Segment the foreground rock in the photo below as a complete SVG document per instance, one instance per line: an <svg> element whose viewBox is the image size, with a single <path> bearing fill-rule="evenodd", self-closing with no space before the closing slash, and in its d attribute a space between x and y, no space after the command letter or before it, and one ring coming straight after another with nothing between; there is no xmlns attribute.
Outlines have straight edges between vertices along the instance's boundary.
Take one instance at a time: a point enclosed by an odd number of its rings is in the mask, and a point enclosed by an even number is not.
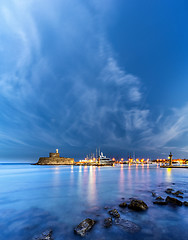
<svg viewBox="0 0 188 240"><path fill-rule="evenodd" d="M180 196L184 193L180 191L175 191L177 192L171 193L177 197L182 198L184 197L182 196Z"/></svg>
<svg viewBox="0 0 188 240"><path fill-rule="evenodd" d="M165 201L154 201L153 204L162 205L166 205L169 204Z"/></svg>
<svg viewBox="0 0 188 240"><path fill-rule="evenodd" d="M124 208L127 206L127 203L125 202L122 203L121 204L120 202L119 207Z"/></svg>
<svg viewBox="0 0 188 240"><path fill-rule="evenodd" d="M184 201L184 206L188 206L188 202L186 201Z"/></svg>
<svg viewBox="0 0 188 240"><path fill-rule="evenodd" d="M144 201L140 200L134 200L134 198L128 206L128 208L132 209L133 210L140 211L144 211L148 209L148 207L146 203Z"/></svg>
<svg viewBox="0 0 188 240"><path fill-rule="evenodd" d="M120 216L119 212L115 209L111 210L108 212L108 213L114 217L115 218L119 218Z"/></svg>
<svg viewBox="0 0 188 240"><path fill-rule="evenodd" d="M41 236L35 237L34 236L33 240L53 240L52 235L52 230L48 230L44 232L40 235Z"/></svg>
<svg viewBox="0 0 188 240"><path fill-rule="evenodd" d="M182 206L183 203L179 200L178 199L167 196L166 198L166 202L169 203L171 203L175 205Z"/></svg>
<svg viewBox="0 0 188 240"><path fill-rule="evenodd" d="M104 227L107 228L111 227L112 225L112 218L110 217L105 219L104 220Z"/></svg>
<svg viewBox="0 0 188 240"><path fill-rule="evenodd" d="M155 199L157 200L165 200L160 196Z"/></svg>
<svg viewBox="0 0 188 240"><path fill-rule="evenodd" d="M183 199L183 196L179 195L176 195L176 197Z"/></svg>
<svg viewBox="0 0 188 240"><path fill-rule="evenodd" d="M75 233L83 237L84 235L85 237L86 232L90 230L91 230L91 229L94 225L96 222L93 220L89 218L88 218L84 220L74 229L74 231Z"/></svg>
<svg viewBox="0 0 188 240"><path fill-rule="evenodd" d="M168 188L164 191L168 194L169 194L173 193L171 192L175 190L171 188Z"/></svg>
<svg viewBox="0 0 188 240"><path fill-rule="evenodd" d="M172 193L176 195L183 194L183 192L182 192L178 190L179 191L177 191L174 193Z"/></svg>
<svg viewBox="0 0 188 240"><path fill-rule="evenodd" d="M140 231L141 228L136 224L135 223L128 220L120 219L116 219L115 222L115 224L119 226L121 228L127 232L131 233L135 233L139 231Z"/></svg>

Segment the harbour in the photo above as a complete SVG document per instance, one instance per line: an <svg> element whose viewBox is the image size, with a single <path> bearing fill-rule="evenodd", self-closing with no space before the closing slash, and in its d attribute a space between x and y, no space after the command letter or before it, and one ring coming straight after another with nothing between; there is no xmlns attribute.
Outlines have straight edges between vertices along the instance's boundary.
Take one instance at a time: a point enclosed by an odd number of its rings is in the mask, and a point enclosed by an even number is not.
<svg viewBox="0 0 188 240"><path fill-rule="evenodd" d="M59 148L58 150L57 148L55 153L49 153L49 157L40 157L37 163L33 164L34 165L65 165L86 166L115 166L115 164L127 164L131 165L146 164L159 164L161 168L187 168L188 166L188 159L178 159L173 160L172 157L173 156L171 152L170 153L167 159L159 159L153 160L141 158L135 158L129 157L126 161L123 157L119 160L114 159L116 158L110 158L106 156L99 149L99 153L96 148L96 156L94 153L90 153L92 154L86 156L85 160L74 161L74 158L60 157Z"/></svg>
<svg viewBox="0 0 188 240"><path fill-rule="evenodd" d="M0 6L0 125L0 240L186 240L188 235L188 99L187 95L188 83L187 59L188 53L188 1L181 1L99 0L80 1L70 0L43 0L39 1L29 0L2 0Z"/></svg>

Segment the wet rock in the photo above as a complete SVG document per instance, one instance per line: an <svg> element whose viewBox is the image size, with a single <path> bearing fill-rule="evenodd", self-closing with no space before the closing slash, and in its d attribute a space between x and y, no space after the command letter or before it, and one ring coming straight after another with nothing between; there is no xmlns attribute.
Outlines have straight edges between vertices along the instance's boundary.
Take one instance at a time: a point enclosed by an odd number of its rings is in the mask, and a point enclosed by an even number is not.
<svg viewBox="0 0 188 240"><path fill-rule="evenodd" d="M83 237L84 235L85 237L86 232L90 230L91 230L91 229L94 225L94 224L97 222L89 218L88 218L84 220L74 229L74 231L75 233Z"/></svg>
<svg viewBox="0 0 188 240"><path fill-rule="evenodd" d="M186 201L185 200L183 204L185 205L183 206L188 206L188 202Z"/></svg>
<svg viewBox="0 0 188 240"><path fill-rule="evenodd" d="M125 202L122 203L121 204L120 202L119 207L124 208L127 206L127 203Z"/></svg>
<svg viewBox="0 0 188 240"><path fill-rule="evenodd" d="M160 196L155 199L157 200L165 200Z"/></svg>
<svg viewBox="0 0 188 240"><path fill-rule="evenodd" d="M112 225L112 218L110 217L105 219L104 220L104 227L107 228L111 227Z"/></svg>
<svg viewBox="0 0 188 240"><path fill-rule="evenodd" d="M171 203L175 205L182 206L183 203L179 200L178 199L167 196L166 198L166 202Z"/></svg>
<svg viewBox="0 0 188 240"><path fill-rule="evenodd" d="M119 227L127 232L131 233L135 233L141 230L141 228L136 224L135 223L128 220L120 219L116 219L115 222L115 224L119 226Z"/></svg>
<svg viewBox="0 0 188 240"><path fill-rule="evenodd" d="M156 197L156 193L152 192L152 196L155 197Z"/></svg>
<svg viewBox="0 0 188 240"><path fill-rule="evenodd" d="M35 237L34 236L33 240L53 240L52 235L52 230L48 230L44 232L39 236Z"/></svg>
<svg viewBox="0 0 188 240"><path fill-rule="evenodd" d="M165 201L154 201L153 204L162 205L167 205L169 203Z"/></svg>
<svg viewBox="0 0 188 240"><path fill-rule="evenodd" d="M179 195L184 193L180 191L177 191L171 194L178 196Z"/></svg>
<svg viewBox="0 0 188 240"><path fill-rule="evenodd" d="M119 212L115 209L111 210L109 212L110 216L111 215L115 218L119 218L120 216Z"/></svg>
<svg viewBox="0 0 188 240"><path fill-rule="evenodd" d="M182 199L183 199L183 196L179 195L175 196Z"/></svg>
<svg viewBox="0 0 188 240"><path fill-rule="evenodd" d="M171 188L168 188L164 191L168 194L169 194L173 193L171 192L175 190Z"/></svg>
<svg viewBox="0 0 188 240"><path fill-rule="evenodd" d="M133 209L131 210L141 211L149 209L148 208L147 204L143 201L142 200L138 200L134 199L135 200L132 200L130 204L129 203L128 208Z"/></svg>

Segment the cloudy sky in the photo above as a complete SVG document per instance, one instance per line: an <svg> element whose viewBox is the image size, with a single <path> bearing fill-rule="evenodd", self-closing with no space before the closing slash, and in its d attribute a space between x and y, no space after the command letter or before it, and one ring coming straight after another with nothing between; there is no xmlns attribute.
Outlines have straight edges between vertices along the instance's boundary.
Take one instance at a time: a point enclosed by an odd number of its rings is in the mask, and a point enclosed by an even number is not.
<svg viewBox="0 0 188 240"><path fill-rule="evenodd" d="M9 160L35 161L40 156L46 156L49 152L59 148L63 156L82 158L99 147L108 155L126 157L128 152L135 152L136 156L152 157L166 157L171 150L175 157L188 157L188 23L188 3L184 0L86 0L1 0L0 9L0 157L2 161Z"/></svg>

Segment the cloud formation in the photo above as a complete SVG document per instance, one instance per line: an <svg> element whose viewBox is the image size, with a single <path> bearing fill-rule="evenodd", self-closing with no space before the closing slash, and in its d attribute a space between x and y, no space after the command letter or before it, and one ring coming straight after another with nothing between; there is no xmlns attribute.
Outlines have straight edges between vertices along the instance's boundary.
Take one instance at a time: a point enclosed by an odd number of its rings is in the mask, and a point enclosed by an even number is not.
<svg viewBox="0 0 188 240"><path fill-rule="evenodd" d="M1 24L0 29L1 36L0 41L0 53L2 61L0 69L1 131L1 146L5 149L23 146L27 149L37 149L41 151L64 146L68 149L74 148L79 149L83 148L90 149L100 145L107 149L140 150L145 151L167 146L170 141L179 137L187 131L188 127L184 116L188 114L187 106L178 111L174 110L171 116L161 117L155 122L152 118L152 112L149 107L143 104L143 97L142 80L133 74L126 72L126 66L120 66L113 49L105 33L105 26L103 22L106 15L112 11L115 1L110 1L107 10L103 7L104 1L89 1L85 3L78 1L76 5L71 1L41 1L37 4L34 0L26 1L12 1L3 1L0 7Z"/></svg>

